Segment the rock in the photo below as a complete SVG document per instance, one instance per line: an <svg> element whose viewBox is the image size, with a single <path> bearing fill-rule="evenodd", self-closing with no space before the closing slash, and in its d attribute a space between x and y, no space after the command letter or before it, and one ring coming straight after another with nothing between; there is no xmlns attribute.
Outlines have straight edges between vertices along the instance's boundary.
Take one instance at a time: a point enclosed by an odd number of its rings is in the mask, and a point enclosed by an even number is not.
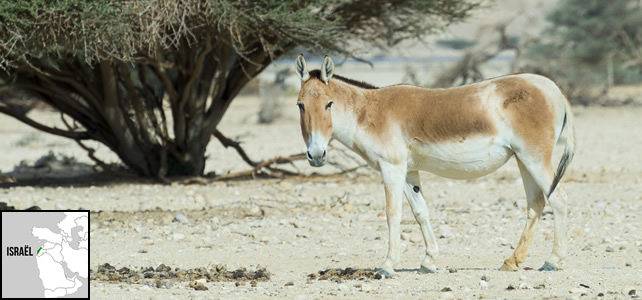
<svg viewBox="0 0 642 300"><path fill-rule="evenodd" d="M482 274L481 280L488 282L490 281L490 276L488 274L484 274L483 276Z"/></svg>
<svg viewBox="0 0 642 300"><path fill-rule="evenodd" d="M373 286L369 284L363 283L361 286L360 291L363 292L370 292L374 290Z"/></svg>
<svg viewBox="0 0 642 300"><path fill-rule="evenodd" d="M520 282L518 286L519 289L533 289L533 287L529 284L525 282Z"/></svg>
<svg viewBox="0 0 642 300"><path fill-rule="evenodd" d="M190 223L189 222L188 218L182 214L178 214L174 216L173 222L178 222L186 224Z"/></svg>
<svg viewBox="0 0 642 300"><path fill-rule="evenodd" d="M625 295L632 296L636 296L637 294L637 292L635 288L633 287L626 287L622 289L622 294Z"/></svg>
<svg viewBox="0 0 642 300"><path fill-rule="evenodd" d="M290 282L287 282L283 285L286 286L294 286L294 282L292 281L288 281Z"/></svg>
<svg viewBox="0 0 642 300"><path fill-rule="evenodd" d="M195 280L196 283L205 284L207 281L208 280L204 278L200 278L202 279Z"/></svg>
<svg viewBox="0 0 642 300"><path fill-rule="evenodd" d="M499 202L497 203L502 203L502 204L507 202L507 199L504 197L499 197L497 201Z"/></svg>
<svg viewBox="0 0 642 300"><path fill-rule="evenodd" d="M343 205L343 207L344 211L349 212L354 211L355 208L354 207L352 204L347 203Z"/></svg>
<svg viewBox="0 0 642 300"><path fill-rule="evenodd" d="M450 268L448 269L449 273L456 273L457 271L457 269L455 268Z"/></svg>
<svg viewBox="0 0 642 300"><path fill-rule="evenodd" d="M416 243L420 243L423 239L424 238L420 235L416 234L415 235L411 235L409 240L411 241L409 242Z"/></svg>
<svg viewBox="0 0 642 300"><path fill-rule="evenodd" d="M445 287L441 289L440 292L449 292L453 290L449 287Z"/></svg>
<svg viewBox="0 0 642 300"><path fill-rule="evenodd" d="M405 233L401 233L401 240L409 240L410 236L409 234L404 232Z"/></svg>
<svg viewBox="0 0 642 300"><path fill-rule="evenodd" d="M345 217L345 213L343 211L339 211L337 210L332 212L332 216L336 217L337 218L341 218Z"/></svg>
<svg viewBox="0 0 642 300"><path fill-rule="evenodd" d="M608 246L607 246L605 251L608 252L614 252L614 249L612 247Z"/></svg>
<svg viewBox="0 0 642 300"><path fill-rule="evenodd" d="M488 287L488 282L484 280L480 280L479 283L480 288L485 289L489 288Z"/></svg>
<svg viewBox="0 0 642 300"><path fill-rule="evenodd" d="M245 216L248 217L257 217L262 215L262 213L259 207L257 206L253 206L251 207L245 211Z"/></svg>
<svg viewBox="0 0 642 300"><path fill-rule="evenodd" d="M630 262L626 262L625 265L627 267L632 267L632 263Z"/></svg>
<svg viewBox="0 0 642 300"><path fill-rule="evenodd" d="M449 226L447 225L441 225L440 227L441 233L439 237L440 238L447 238L454 237L455 235L451 230Z"/></svg>
<svg viewBox="0 0 642 300"><path fill-rule="evenodd" d="M172 239L177 241L182 240L185 238L184 234L179 233L176 233L172 234Z"/></svg>
<svg viewBox="0 0 642 300"><path fill-rule="evenodd" d="M171 271L171 267L169 267L164 264L160 264L156 269L155 271L158 272L169 272Z"/></svg>
<svg viewBox="0 0 642 300"><path fill-rule="evenodd" d="M505 289L508 290L515 290L516 288L513 284L509 284L509 286Z"/></svg>

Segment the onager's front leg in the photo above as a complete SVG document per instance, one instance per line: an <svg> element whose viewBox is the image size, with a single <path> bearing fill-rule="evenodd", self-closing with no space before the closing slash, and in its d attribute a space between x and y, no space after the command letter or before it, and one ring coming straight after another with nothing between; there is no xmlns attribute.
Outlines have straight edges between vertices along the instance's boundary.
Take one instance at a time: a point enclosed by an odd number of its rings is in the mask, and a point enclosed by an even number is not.
<svg viewBox="0 0 642 300"><path fill-rule="evenodd" d="M389 232L389 247L387 256L382 267L376 271L384 276L392 276L394 273L394 266L400 262L400 228L402 209L402 197L406 173L405 166L392 165L386 162L381 162L380 167L383 180L386 197L386 213Z"/></svg>

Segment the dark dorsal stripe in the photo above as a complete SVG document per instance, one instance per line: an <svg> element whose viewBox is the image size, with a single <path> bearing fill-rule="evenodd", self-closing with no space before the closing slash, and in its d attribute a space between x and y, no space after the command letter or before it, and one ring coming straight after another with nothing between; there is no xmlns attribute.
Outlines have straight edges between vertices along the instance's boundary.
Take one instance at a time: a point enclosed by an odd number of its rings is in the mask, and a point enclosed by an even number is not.
<svg viewBox="0 0 642 300"><path fill-rule="evenodd" d="M377 89L379 88L375 86L368 83L351 79L340 76L335 74L336 75L333 75L331 79L336 79L349 84L366 89ZM316 78L320 80L321 80L321 72L318 68L309 72L310 78Z"/></svg>

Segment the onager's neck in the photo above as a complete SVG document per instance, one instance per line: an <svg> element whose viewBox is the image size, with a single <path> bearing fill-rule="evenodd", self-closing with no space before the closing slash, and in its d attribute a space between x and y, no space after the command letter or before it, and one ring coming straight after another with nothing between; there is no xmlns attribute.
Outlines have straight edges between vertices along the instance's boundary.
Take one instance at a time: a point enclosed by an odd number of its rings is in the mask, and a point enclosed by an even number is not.
<svg viewBox="0 0 642 300"><path fill-rule="evenodd" d="M329 86L334 96L334 104L332 110L333 137L349 148L354 150L354 139L358 124L357 120L358 114L367 102L367 95L373 90L359 87L349 84L338 79L334 79L329 81Z"/></svg>

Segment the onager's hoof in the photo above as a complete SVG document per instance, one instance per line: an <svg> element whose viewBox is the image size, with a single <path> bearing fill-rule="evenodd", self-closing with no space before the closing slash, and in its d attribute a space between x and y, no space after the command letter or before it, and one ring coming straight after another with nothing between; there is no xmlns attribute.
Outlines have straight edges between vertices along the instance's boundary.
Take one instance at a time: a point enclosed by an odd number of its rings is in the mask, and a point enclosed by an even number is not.
<svg viewBox="0 0 642 300"><path fill-rule="evenodd" d="M544 262L546 263L538 270L541 271L557 271L558 269L557 267L552 264L548 262Z"/></svg>
<svg viewBox="0 0 642 300"><path fill-rule="evenodd" d="M392 270L387 270L383 268L378 268L375 272L381 275L387 277L392 277L394 275L394 271Z"/></svg>
<svg viewBox="0 0 642 300"><path fill-rule="evenodd" d="M510 263L508 263L504 262L504 263L500 269L498 270L503 271L517 271L518 269L517 265Z"/></svg>
<svg viewBox="0 0 642 300"><path fill-rule="evenodd" d="M422 265L418 271L420 273L427 273L425 274L432 273L436 273L436 268L430 268Z"/></svg>

